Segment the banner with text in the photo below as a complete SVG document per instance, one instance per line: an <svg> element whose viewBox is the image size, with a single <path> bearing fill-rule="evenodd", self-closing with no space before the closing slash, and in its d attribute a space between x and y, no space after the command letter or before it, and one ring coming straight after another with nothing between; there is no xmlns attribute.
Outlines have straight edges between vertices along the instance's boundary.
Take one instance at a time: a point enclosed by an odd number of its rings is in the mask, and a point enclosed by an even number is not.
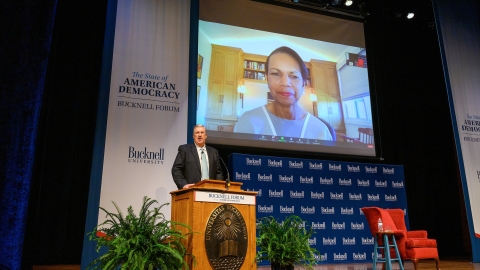
<svg viewBox="0 0 480 270"><path fill-rule="evenodd" d="M443 0L435 0L434 4L436 17L439 28L439 35L448 92L459 161L460 172L462 180L469 223L472 248L473 262L480 262L480 196L476 195L480 193L480 79L479 75L480 71L479 65L480 57L478 44L480 44L480 4L476 1L463 1L459 3Z"/></svg>
<svg viewBox="0 0 480 270"><path fill-rule="evenodd" d="M108 112L100 201L100 205L108 210L115 210L112 200L124 211L131 205L136 212L140 209L143 197L147 196L162 203L170 202L169 192L176 189L170 171L177 152L178 145L186 143L188 76L190 1L144 0L134 1L118 0L117 9ZM170 207L163 207L165 217L170 217ZM99 223L104 220L105 214L101 211L98 216Z"/></svg>
<svg viewBox="0 0 480 270"><path fill-rule="evenodd" d="M232 175L231 180L243 183L242 189L249 191L257 191L257 218L272 216L282 221L286 216L294 214L300 216L305 222L306 228L312 228L317 232L309 243L320 251L321 257L317 259L323 263L354 262L368 262L372 260L374 240L366 219L360 209L367 206L374 206L384 208L399 208L404 210L406 219L407 228L409 228L403 166L356 163L315 160L234 154L229 157Z"/></svg>
<svg viewBox="0 0 480 270"><path fill-rule="evenodd" d="M117 213L113 201L124 214L131 205L136 214L140 210L144 195L162 204L171 202L170 192L177 189L172 179L170 170L177 153L177 146L187 142L188 88L190 25L190 0L139 0L135 1L119 0L109 0L108 8L102 76L96 139L94 152L86 227L86 233L91 232L96 225L105 221L107 215L102 211L97 211L100 206L111 212ZM96 257L95 245L85 236L82 258L82 270ZM163 207L162 211L167 219L171 216L171 207Z"/></svg>

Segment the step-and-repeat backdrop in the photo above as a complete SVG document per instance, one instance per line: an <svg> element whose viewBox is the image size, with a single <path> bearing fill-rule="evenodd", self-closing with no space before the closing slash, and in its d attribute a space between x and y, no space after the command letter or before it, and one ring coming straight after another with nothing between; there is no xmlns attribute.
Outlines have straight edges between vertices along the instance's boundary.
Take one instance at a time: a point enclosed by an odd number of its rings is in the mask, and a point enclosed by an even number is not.
<svg viewBox="0 0 480 270"><path fill-rule="evenodd" d="M231 180L243 183L242 190L257 191L257 219L266 216L273 216L281 222L287 215L297 215L303 219L307 228L313 228L316 233L310 240L310 244L321 252L321 257L317 259L323 263L372 261L374 240L365 217L359 208L367 206L375 206L383 208L402 208L405 213L407 228L409 228L403 167L401 166L302 159L232 154L229 158Z"/></svg>

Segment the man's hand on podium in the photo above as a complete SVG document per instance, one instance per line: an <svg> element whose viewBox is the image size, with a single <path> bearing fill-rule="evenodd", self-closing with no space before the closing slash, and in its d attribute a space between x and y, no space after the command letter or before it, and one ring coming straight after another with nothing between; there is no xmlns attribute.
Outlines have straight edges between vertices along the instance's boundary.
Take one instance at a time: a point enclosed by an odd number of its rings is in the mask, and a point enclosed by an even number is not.
<svg viewBox="0 0 480 270"><path fill-rule="evenodd" d="M186 189L191 187L195 185L196 184L187 184L183 186L183 189Z"/></svg>

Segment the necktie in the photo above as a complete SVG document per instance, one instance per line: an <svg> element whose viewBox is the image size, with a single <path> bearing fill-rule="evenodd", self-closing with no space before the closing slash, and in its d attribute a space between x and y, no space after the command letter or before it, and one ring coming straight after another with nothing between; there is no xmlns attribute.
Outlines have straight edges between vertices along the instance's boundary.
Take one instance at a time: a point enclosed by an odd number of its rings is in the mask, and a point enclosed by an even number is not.
<svg viewBox="0 0 480 270"><path fill-rule="evenodd" d="M209 179L208 167L206 155L204 150L202 147L201 152L201 164L202 180L205 179Z"/></svg>

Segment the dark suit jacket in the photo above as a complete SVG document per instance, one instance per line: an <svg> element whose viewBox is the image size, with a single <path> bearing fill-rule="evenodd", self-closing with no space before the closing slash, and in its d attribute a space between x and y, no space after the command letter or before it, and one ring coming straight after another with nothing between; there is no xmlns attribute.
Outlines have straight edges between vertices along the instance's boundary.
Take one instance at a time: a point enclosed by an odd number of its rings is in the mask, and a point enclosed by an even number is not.
<svg viewBox="0 0 480 270"><path fill-rule="evenodd" d="M195 144L180 145L171 171L173 179L176 184L178 189L182 189L185 184L193 184L201 181L201 166L197 150ZM211 147L206 146L209 164L209 179L223 180L223 172L221 167L220 158L217 150Z"/></svg>

